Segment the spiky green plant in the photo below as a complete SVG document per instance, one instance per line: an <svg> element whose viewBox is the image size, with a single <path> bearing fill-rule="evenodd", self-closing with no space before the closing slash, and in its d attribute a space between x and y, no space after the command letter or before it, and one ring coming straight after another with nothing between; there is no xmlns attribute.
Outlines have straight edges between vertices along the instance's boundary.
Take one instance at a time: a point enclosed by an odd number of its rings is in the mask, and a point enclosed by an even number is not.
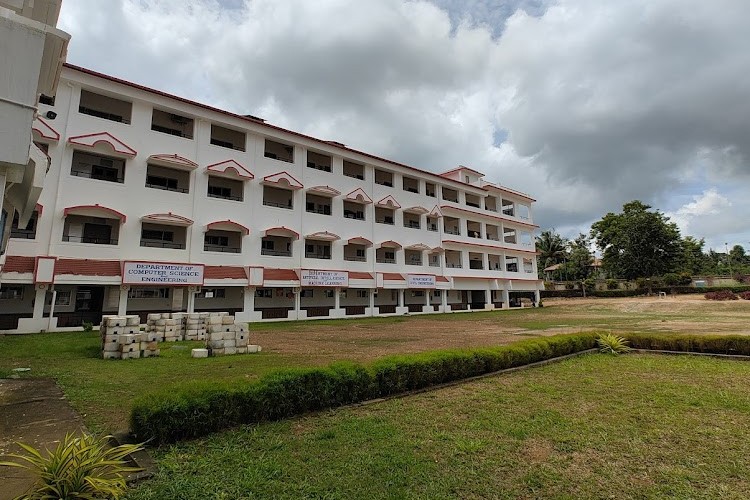
<svg viewBox="0 0 750 500"><path fill-rule="evenodd" d="M80 437L69 432L54 450L46 450L46 456L32 446L22 443L16 443L27 453L23 454L10 454L6 456L18 461L0 462L0 465L24 468L33 472L37 477L37 481L30 492L20 496L15 500L44 500L49 499L72 500L119 499L126 489L125 475L142 470L127 465L126 457L130 454L143 449L142 445L127 444L111 447L107 444L110 436L99 438L84 433Z"/></svg>
<svg viewBox="0 0 750 500"><path fill-rule="evenodd" d="M603 333L597 338L597 343L600 352L616 355L629 352L632 349L628 346L628 342L625 338L609 333Z"/></svg>

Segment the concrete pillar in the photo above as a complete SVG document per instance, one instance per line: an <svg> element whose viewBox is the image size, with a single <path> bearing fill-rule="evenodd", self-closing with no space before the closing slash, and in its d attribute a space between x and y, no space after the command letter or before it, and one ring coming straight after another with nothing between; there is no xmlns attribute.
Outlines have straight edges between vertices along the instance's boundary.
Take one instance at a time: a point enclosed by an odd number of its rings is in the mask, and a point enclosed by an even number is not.
<svg viewBox="0 0 750 500"><path fill-rule="evenodd" d="M341 288L337 287L334 290L334 309L340 309L340 296Z"/></svg>
<svg viewBox="0 0 750 500"><path fill-rule="evenodd" d="M405 290L403 289L399 289L398 292L398 306L400 307L404 307L405 295Z"/></svg>
<svg viewBox="0 0 750 500"><path fill-rule="evenodd" d="M491 288L488 283L487 289L485 293L485 310L492 310L494 309L494 305L492 299L492 288Z"/></svg>
<svg viewBox="0 0 750 500"><path fill-rule="evenodd" d="M43 317L46 295L48 287L48 285L40 284L36 286L33 313L33 320L41 320Z"/></svg>
<svg viewBox="0 0 750 500"><path fill-rule="evenodd" d="M243 302L243 312L246 316L254 312L254 308L255 294L256 290L255 287L248 287L244 289Z"/></svg>
<svg viewBox="0 0 750 500"><path fill-rule="evenodd" d="M427 289L424 291L425 295L425 306L428 306L428 308L431 304L431 295L432 291L428 289Z"/></svg>
<svg viewBox="0 0 750 500"><path fill-rule="evenodd" d="M540 292L539 290L535 290L534 294L535 296L535 307L538 307L541 299L540 296Z"/></svg>
<svg viewBox="0 0 750 500"><path fill-rule="evenodd" d="M186 311L189 313L194 313L195 311L195 297L196 293L192 290L188 289L187 291L186 289L187 294L187 298Z"/></svg>
<svg viewBox="0 0 750 500"><path fill-rule="evenodd" d="M508 308L510 307L509 300L509 292L507 289L503 289L502 292L502 300L503 304L502 307L504 308Z"/></svg>
<svg viewBox="0 0 750 500"><path fill-rule="evenodd" d="M296 287L293 291L294 295L294 315L296 319L300 319L301 301L301 289L297 288Z"/></svg>
<svg viewBox="0 0 750 500"><path fill-rule="evenodd" d="M121 285L119 290L118 311L118 315L123 316L127 314L127 309L128 295L130 287L126 285Z"/></svg>
<svg viewBox="0 0 750 500"><path fill-rule="evenodd" d="M442 312L447 312L447 304L448 294L449 290L441 290L441 304Z"/></svg>

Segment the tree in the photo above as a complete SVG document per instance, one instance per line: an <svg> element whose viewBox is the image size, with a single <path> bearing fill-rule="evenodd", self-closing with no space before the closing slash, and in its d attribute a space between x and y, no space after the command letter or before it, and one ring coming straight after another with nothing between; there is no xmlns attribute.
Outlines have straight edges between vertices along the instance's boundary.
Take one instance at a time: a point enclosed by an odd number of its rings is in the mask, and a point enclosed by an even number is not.
<svg viewBox="0 0 750 500"><path fill-rule="evenodd" d="M553 265L564 262L566 258L566 252L567 240L559 234L553 228L542 232L536 239L536 249L538 253L538 268L541 274L545 268Z"/></svg>
<svg viewBox="0 0 750 500"><path fill-rule="evenodd" d="M711 274L712 263L710 257L703 253L704 239L697 240L691 236L687 236L681 240L682 251L681 252L681 263L679 267L679 271L692 275L696 275L707 272Z"/></svg>
<svg viewBox="0 0 750 500"><path fill-rule="evenodd" d="M583 234L579 234L577 238L568 244L568 253L564 271L569 280L581 280L587 278L591 271L591 265L593 261L593 257L590 250L590 242L587 236Z"/></svg>
<svg viewBox="0 0 750 500"><path fill-rule="evenodd" d="M637 200L624 204L622 214L609 213L592 225L591 236L595 241L598 248L602 251L604 268L610 275L627 279L643 277L660 276L675 269L679 262L682 251L682 241L679 230L675 223L669 221L668 217L658 211L650 211L651 207Z"/></svg>

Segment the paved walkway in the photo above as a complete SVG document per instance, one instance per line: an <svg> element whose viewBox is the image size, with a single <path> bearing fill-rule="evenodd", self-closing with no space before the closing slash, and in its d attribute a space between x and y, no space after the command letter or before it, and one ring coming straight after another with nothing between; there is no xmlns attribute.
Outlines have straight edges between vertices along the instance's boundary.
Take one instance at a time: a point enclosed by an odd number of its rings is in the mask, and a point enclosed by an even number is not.
<svg viewBox="0 0 750 500"><path fill-rule="evenodd" d="M66 433L79 431L85 428L80 416L76 413L65 398L62 391L52 379L37 378L33 379L0 379L0 456L21 451L14 443L18 441L30 444L38 449L53 448L63 439ZM0 500L10 500L26 491L33 483L34 477L22 469L10 467L0 467Z"/></svg>

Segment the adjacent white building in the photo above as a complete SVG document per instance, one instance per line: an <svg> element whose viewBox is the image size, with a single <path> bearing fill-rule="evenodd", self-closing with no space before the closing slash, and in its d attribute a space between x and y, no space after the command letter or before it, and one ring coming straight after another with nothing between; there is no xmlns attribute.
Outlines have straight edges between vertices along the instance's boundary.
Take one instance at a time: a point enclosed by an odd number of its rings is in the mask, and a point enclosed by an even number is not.
<svg viewBox="0 0 750 500"><path fill-rule="evenodd" d="M0 261L0 330L19 332L62 329L98 321L102 313L145 314L149 312L228 310L247 321L410 314L509 307L521 293L539 299L531 199L528 195L484 181L482 174L464 166L438 175L275 126L253 116L241 116L67 64L53 105L44 105L34 123L34 141L51 157L51 166L32 219L27 225L15 218L6 255ZM52 110L55 120L43 117Z"/></svg>

